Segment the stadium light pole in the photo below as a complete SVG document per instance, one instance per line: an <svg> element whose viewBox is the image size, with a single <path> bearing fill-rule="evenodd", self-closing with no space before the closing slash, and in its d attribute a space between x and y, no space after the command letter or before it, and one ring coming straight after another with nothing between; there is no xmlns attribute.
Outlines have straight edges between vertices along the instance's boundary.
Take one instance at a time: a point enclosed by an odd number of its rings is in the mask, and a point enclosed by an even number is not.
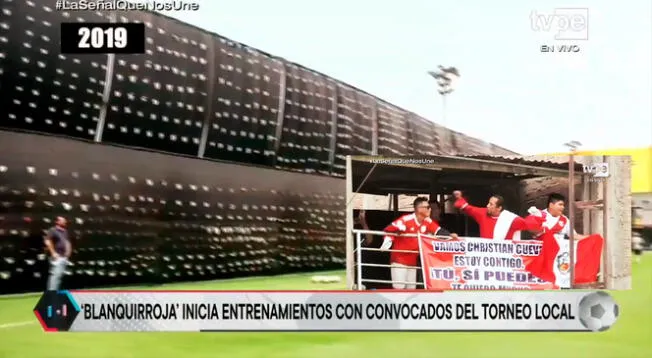
<svg viewBox="0 0 652 358"><path fill-rule="evenodd" d="M460 77L459 70L453 66L447 67L439 65L437 71L428 71L427 73L437 81L438 88L438 92L442 98L442 125L446 126L447 109L446 108L446 97L454 91L457 81Z"/></svg>
<svg viewBox="0 0 652 358"><path fill-rule="evenodd" d="M575 166L575 157L577 150L582 144L578 141L573 140L564 144L569 150L569 179L568 177L569 183L568 204L569 208L568 212L569 224L569 247L570 281L570 289L574 288L575 276L575 239L574 241L575 223L574 219L575 213L575 182L574 178L575 174L574 172Z"/></svg>

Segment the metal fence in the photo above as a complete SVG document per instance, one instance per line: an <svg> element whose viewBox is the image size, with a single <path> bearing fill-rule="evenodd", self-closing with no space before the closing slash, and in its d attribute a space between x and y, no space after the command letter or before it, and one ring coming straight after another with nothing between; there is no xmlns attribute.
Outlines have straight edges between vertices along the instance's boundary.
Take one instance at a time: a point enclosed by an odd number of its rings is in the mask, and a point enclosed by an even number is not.
<svg viewBox="0 0 652 358"><path fill-rule="evenodd" d="M363 244L367 236L383 236L390 235L393 237L412 238L419 241L421 237L445 240L449 240L451 236L431 235L418 233L414 234L391 234L381 231L353 229L354 250L355 264L353 270L347 269L347 275L355 275L354 280L356 290L363 290L369 288L391 288L393 284L413 285L417 288L424 288L425 284L423 278L424 273L422 265L412 266L402 266L401 269L415 270L417 273L415 281L395 281L389 273L391 265L387 254L394 252L409 253L419 255L420 251L401 250L393 249L382 249L378 247L369 247ZM379 255L365 255L365 253L370 254L381 254Z"/></svg>

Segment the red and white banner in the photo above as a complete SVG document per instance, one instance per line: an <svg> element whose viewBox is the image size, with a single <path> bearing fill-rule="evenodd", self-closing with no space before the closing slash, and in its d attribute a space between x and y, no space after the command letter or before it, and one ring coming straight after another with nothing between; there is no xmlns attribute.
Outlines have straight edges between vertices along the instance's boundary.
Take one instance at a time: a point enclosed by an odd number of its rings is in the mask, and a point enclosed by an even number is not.
<svg viewBox="0 0 652 358"><path fill-rule="evenodd" d="M497 241L481 238L462 238L451 240L441 240L420 235L420 241L422 257L421 261L426 289L431 290L484 290L507 289L537 290L558 288L553 283L543 281L526 270L526 266L542 252L542 243L537 241Z"/></svg>
<svg viewBox="0 0 652 358"><path fill-rule="evenodd" d="M497 241L481 238L461 238L454 240L442 240L420 235L421 260L426 290L490 290L495 289L518 290L533 290L556 289L569 286L570 278L570 263L567 245L561 244L551 234L545 236L542 241ZM584 283L595 282L599 269L603 238L598 235L592 235L576 243L576 283Z"/></svg>
<svg viewBox="0 0 652 358"><path fill-rule="evenodd" d="M549 233L541 236L542 248L541 254L527 263L526 270L541 279L550 282L554 282L557 286L566 288L570 287L570 277L569 270L570 266L569 241ZM593 234L575 242L575 255L576 259L574 277L575 284L586 284L596 282L600 267L604 239L598 234Z"/></svg>

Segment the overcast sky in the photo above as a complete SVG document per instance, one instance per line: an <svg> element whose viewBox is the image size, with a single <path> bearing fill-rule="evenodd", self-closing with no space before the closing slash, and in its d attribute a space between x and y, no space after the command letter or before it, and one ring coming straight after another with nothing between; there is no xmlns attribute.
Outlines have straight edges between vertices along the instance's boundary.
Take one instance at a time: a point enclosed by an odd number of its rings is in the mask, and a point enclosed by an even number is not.
<svg viewBox="0 0 652 358"><path fill-rule="evenodd" d="M583 142L583 149L601 149L652 145L652 2L648 0L593 0L584 2L516 0L451 0L447 1L421 0L335 0L323 1L275 0L198 0L201 4L200 11L166 14L189 23L327 74L437 122L442 122L442 107L435 82L424 73L440 64L458 66L462 77L456 90L448 99L446 126L525 154L556 152L564 149L562 144L571 139ZM566 41L556 40L555 23L546 29L543 21L559 19L551 17L555 8L588 8L588 40ZM579 45L579 53L540 53L540 46ZM560 36L583 37L579 26L574 32L562 32ZM534 31L532 11L540 15L539 31ZM577 17L584 13L573 10L562 12Z"/></svg>

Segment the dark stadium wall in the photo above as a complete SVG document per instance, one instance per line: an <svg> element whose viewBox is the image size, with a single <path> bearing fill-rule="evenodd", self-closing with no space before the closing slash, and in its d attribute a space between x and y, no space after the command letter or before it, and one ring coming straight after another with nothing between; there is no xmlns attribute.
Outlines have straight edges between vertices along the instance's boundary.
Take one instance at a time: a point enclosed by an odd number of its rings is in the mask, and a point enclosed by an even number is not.
<svg viewBox="0 0 652 358"><path fill-rule="evenodd" d="M3 3L4 15L0 35L5 38L0 59L0 107L4 109L0 119L1 127L63 135L88 140L96 138L105 142L173 153L270 166L282 169L339 176L344 176L344 159L348 154L369 155L376 145L380 155L473 154L511 155L515 153L492 144L450 130L330 77L239 43L157 14L135 11L106 13L78 11L73 13L53 11L55 0L44 0L33 6L26 0ZM142 55L60 55L56 25L64 21L97 22L141 22L146 24L146 53ZM373 129L377 130L377 143L372 143Z"/></svg>
<svg viewBox="0 0 652 358"><path fill-rule="evenodd" d="M343 257L345 156L377 153L384 156L441 154L450 155L511 155L515 153L495 145L450 130L338 80L286 60L158 14L143 12L54 12L55 0L3 2L0 34L0 126L3 130L0 142L1 164L9 169L0 175L2 201L0 231L0 290L24 291L42 288L47 267L42 259L42 231L55 214L69 215L78 249L69 287L212 278L259 273L340 267ZM58 28L60 22L110 22L144 22L146 26L146 53L141 55L60 55ZM115 148L108 145L132 147L142 151ZM222 161L218 164L192 158Z"/></svg>
<svg viewBox="0 0 652 358"><path fill-rule="evenodd" d="M4 292L39 290L45 285L46 263L43 256L43 231L52 225L52 219L59 214L68 218L74 246L73 267L65 287L77 287L204 279L342 267L344 255L344 179L194 159L46 136L0 131L0 203L0 253L2 257L0 287Z"/></svg>

